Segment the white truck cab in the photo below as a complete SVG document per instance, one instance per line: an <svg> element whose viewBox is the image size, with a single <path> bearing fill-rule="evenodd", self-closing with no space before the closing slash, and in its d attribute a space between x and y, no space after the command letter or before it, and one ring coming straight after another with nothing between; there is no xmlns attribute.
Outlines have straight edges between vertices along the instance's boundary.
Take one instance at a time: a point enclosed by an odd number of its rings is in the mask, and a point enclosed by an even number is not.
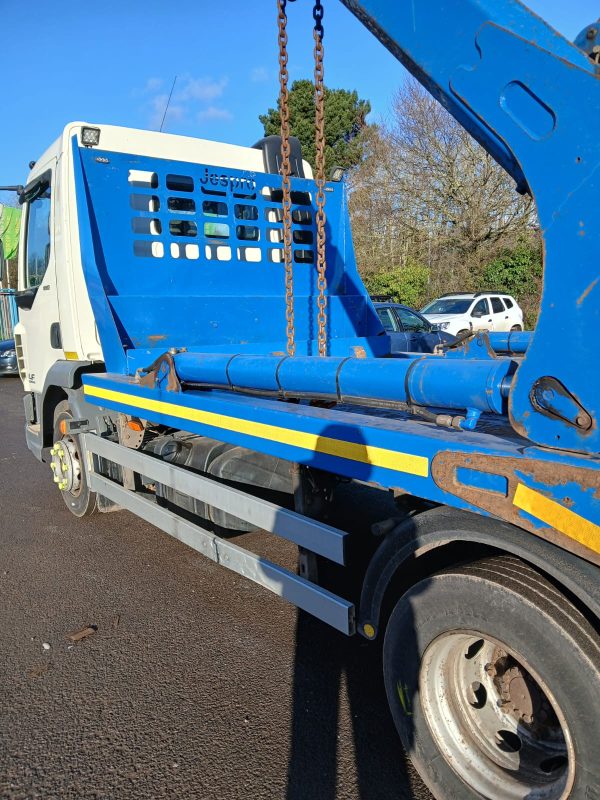
<svg viewBox="0 0 600 800"><path fill-rule="evenodd" d="M145 157L210 164L220 167L241 169L256 173L265 171L263 152L258 149L175 135L108 125L73 122L65 126L60 136L35 163L29 174L22 200L21 245L19 253L17 304L19 308L19 322L14 329L19 373L24 385L28 444L39 459L51 442L48 438L54 404L45 402L48 392L56 394L56 400L64 388L76 384L78 371L103 367L103 355L82 266L80 234L75 193L74 156L79 147L100 147L103 152L130 153ZM306 177L312 176L310 165L303 160L302 164ZM45 421L42 414L50 415Z"/></svg>

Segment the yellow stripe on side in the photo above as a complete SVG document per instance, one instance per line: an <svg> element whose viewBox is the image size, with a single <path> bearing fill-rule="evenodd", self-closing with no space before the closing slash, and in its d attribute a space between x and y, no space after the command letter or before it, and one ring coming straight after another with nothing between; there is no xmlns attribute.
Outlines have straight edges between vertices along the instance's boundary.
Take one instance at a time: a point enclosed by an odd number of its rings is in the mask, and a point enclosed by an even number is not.
<svg viewBox="0 0 600 800"><path fill-rule="evenodd" d="M168 415L230 431L273 441L307 450L423 477L427 477L429 473L429 461L427 457L403 453L365 444L360 444L310 433L195 409L167 402L142 397L104 388L85 385L85 394L97 398L126 404L141 410Z"/></svg>
<svg viewBox="0 0 600 800"><path fill-rule="evenodd" d="M600 552L600 527L555 501L548 498L538 492L518 483L513 500L514 505L587 547L595 552Z"/></svg>

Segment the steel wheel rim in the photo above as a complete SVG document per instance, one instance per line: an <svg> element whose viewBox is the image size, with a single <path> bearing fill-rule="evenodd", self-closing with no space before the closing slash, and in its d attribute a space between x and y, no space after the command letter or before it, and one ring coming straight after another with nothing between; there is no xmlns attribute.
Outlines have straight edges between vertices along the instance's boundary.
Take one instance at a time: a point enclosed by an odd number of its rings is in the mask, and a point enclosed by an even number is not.
<svg viewBox="0 0 600 800"><path fill-rule="evenodd" d="M568 796L573 783L575 761L571 736L563 714L548 688L526 661L501 642L474 632L452 632L436 638L428 647L423 656L420 675L420 701L429 729L437 747L459 778L481 796L490 800L562 800Z"/></svg>
<svg viewBox="0 0 600 800"><path fill-rule="evenodd" d="M77 498L80 495L82 487L82 468L81 459L77 445L73 438L65 436L54 444L51 451L52 458L50 464L55 477L55 482L57 477L65 481L65 485L61 487L61 481L58 482L59 489L65 493Z"/></svg>

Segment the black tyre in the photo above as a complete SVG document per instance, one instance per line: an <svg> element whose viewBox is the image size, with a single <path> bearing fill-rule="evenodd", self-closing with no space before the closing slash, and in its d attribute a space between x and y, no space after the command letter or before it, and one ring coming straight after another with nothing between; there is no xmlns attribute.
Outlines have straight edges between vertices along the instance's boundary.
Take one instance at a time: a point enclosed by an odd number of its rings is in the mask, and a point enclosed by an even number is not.
<svg viewBox="0 0 600 800"><path fill-rule="evenodd" d="M518 325L513 325L510 330L512 332L518 332L522 331L522 326L517 324Z"/></svg>
<svg viewBox="0 0 600 800"><path fill-rule="evenodd" d="M529 798L585 800L600 796L600 637L581 613L540 574L515 557L498 556L436 574L413 587L397 604L389 620L384 643L384 675L389 705L402 742L425 783L439 800L509 800Z"/></svg>
<svg viewBox="0 0 600 800"><path fill-rule="evenodd" d="M62 400L56 407L54 414L54 433L51 465L55 479L61 491L64 501L71 513L78 517L89 516L97 511L97 498L96 493L91 491L88 486L85 466L80 446L79 437L64 433L61 429L61 423L65 420L73 417L68 401Z"/></svg>

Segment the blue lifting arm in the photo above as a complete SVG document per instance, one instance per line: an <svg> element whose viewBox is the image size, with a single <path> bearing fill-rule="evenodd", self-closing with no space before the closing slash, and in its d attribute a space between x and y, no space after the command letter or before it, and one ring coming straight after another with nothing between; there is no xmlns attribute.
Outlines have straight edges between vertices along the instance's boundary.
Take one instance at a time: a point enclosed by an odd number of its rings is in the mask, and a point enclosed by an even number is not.
<svg viewBox="0 0 600 800"><path fill-rule="evenodd" d="M600 154L597 131L600 108L600 89L597 66L588 58L585 34L572 44L517 0L401 0L341 0L367 27L515 179L519 191L529 191L535 199L544 246L544 289L538 324L510 391L509 408L511 423L520 434L541 445L596 454L600 451L600 372L595 368L600 304L598 203Z"/></svg>
<svg viewBox="0 0 600 800"><path fill-rule="evenodd" d="M503 29L585 70L592 69L589 60L576 45L568 41L522 4L513 0L460 0L433 2L426 0L395 2L388 0L341 0L385 46L495 159L514 179L520 192L528 190L527 179L511 144L489 125L476 106L464 101L456 84L456 79L463 71L475 69L482 56L478 39L479 31L487 25Z"/></svg>

